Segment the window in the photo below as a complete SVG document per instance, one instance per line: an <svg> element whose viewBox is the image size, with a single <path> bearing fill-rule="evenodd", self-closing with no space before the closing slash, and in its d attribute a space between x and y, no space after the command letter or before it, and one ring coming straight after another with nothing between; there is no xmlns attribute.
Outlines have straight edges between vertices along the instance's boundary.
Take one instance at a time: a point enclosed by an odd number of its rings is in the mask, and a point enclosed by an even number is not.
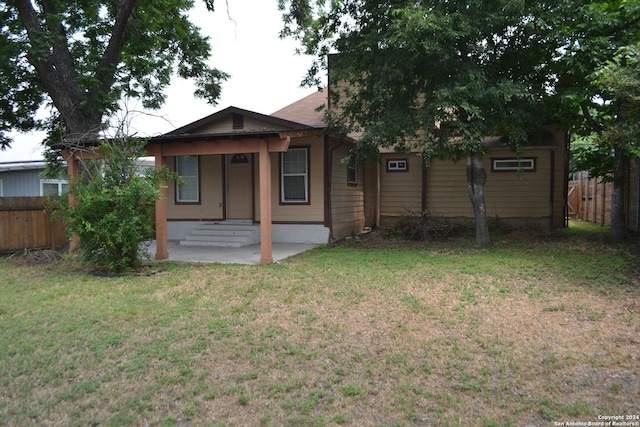
<svg viewBox="0 0 640 427"><path fill-rule="evenodd" d="M308 184L308 148L290 148L287 152L281 153L281 203L309 203Z"/></svg>
<svg viewBox="0 0 640 427"><path fill-rule="evenodd" d="M40 180L40 196L59 196L68 193L68 182L65 180L50 179Z"/></svg>
<svg viewBox="0 0 640 427"><path fill-rule="evenodd" d="M535 171L535 158L525 158L521 159L513 158L508 159L492 159L492 171L517 171Z"/></svg>
<svg viewBox="0 0 640 427"><path fill-rule="evenodd" d="M0 181L0 197L3 197L3 182L1 178Z"/></svg>
<svg viewBox="0 0 640 427"><path fill-rule="evenodd" d="M357 185L358 182L357 163L355 156L351 156L349 160L347 167L347 181L349 185Z"/></svg>
<svg viewBox="0 0 640 427"><path fill-rule="evenodd" d="M176 156L176 172L182 179L182 183L176 184L176 203L199 203L199 156Z"/></svg>
<svg viewBox="0 0 640 427"><path fill-rule="evenodd" d="M408 171L408 163L406 159L388 159L387 162L387 171L390 172L396 172L400 171L403 172Z"/></svg>

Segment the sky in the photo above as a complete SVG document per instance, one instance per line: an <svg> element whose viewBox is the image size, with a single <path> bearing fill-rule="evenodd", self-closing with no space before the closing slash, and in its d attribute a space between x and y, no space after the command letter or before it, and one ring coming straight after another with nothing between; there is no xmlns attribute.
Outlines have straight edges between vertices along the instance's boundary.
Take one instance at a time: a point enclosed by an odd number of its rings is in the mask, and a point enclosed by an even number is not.
<svg viewBox="0 0 640 427"><path fill-rule="evenodd" d="M208 12L201 1L196 1L196 7L191 14L191 21L202 29L202 33L210 36L212 48L211 65L230 74L231 78L222 84L222 96L215 107L193 96L194 86L189 82L176 78L165 92L167 99L164 108L146 114L140 111L141 105L127 105L131 122L129 130L139 136L151 136L158 135L187 124L230 106L237 107L265 114L270 114L314 92L316 88L301 88L300 84L312 62L313 57L296 55L297 42L290 39L279 39L279 33L282 27L281 13L277 8L277 0L223 0L217 0L215 13ZM42 160L41 133L16 134L12 148L6 151L0 151L0 162Z"/></svg>

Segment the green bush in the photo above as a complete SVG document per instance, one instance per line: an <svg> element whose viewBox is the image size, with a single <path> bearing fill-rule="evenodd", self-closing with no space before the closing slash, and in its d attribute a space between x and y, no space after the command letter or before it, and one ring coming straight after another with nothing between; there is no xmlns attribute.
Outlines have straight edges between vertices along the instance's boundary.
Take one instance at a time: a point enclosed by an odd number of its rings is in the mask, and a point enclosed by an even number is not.
<svg viewBox="0 0 640 427"><path fill-rule="evenodd" d="M93 160L83 163L78 177L71 180L70 193L75 199L74 204L63 199L60 207L67 223L68 232L79 237L79 256L99 271L113 273L139 270L145 257L149 255L147 242L153 236L154 228L153 214L156 200L160 198L162 178L169 179L167 171L158 171L154 168L142 169L135 162L142 152L142 143L126 139L101 144L96 150L102 156L101 160Z"/></svg>

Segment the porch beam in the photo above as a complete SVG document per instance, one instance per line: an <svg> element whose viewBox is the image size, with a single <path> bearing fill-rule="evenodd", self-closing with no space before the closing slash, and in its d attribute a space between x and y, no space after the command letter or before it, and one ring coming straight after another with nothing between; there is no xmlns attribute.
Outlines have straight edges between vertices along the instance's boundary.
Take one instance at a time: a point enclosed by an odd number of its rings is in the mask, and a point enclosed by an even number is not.
<svg viewBox="0 0 640 427"><path fill-rule="evenodd" d="M269 152L267 142L260 145L259 158L259 180L260 202L260 224L261 246L261 253L260 264L267 264L273 262L272 249L272 212L271 189L271 156Z"/></svg>
<svg viewBox="0 0 640 427"><path fill-rule="evenodd" d="M167 186L166 179L163 178L160 185L160 198L156 200L155 205L156 227L156 248L155 259L160 260L169 259L168 246L167 211ZM162 152L162 147L158 147L153 153L155 161L155 168L159 171L165 166L166 162Z"/></svg>
<svg viewBox="0 0 640 427"><path fill-rule="evenodd" d="M283 152L288 150L290 141L289 137L282 138L253 139L231 140L233 139L212 141L202 140L187 140L167 142L159 142L152 141L146 146L149 153L156 151L160 146L164 157L188 155L210 155L259 153L264 144L267 148L267 152Z"/></svg>
<svg viewBox="0 0 640 427"><path fill-rule="evenodd" d="M78 177L79 173L79 161L76 153L70 150L64 150L62 154L67 163L67 170L69 178L68 185L70 191ZM74 253L79 247L80 243L80 239L78 235L74 234L70 237L69 246L69 252ZM69 206L77 206L77 201L69 190L68 196Z"/></svg>

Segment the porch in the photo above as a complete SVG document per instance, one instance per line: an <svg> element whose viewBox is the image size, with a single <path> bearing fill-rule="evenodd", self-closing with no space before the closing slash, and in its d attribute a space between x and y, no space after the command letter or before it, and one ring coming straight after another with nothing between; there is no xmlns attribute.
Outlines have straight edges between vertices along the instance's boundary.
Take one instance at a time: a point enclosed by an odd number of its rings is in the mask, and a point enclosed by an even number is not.
<svg viewBox="0 0 640 427"><path fill-rule="evenodd" d="M161 261L193 263L254 264L261 264L261 248L260 244L238 247L187 246L181 245L179 241L171 240L167 242L169 258ZM320 246L319 244L309 243L272 243L272 252L273 262L277 262ZM149 253L152 255L156 253L156 241L152 241L148 249Z"/></svg>

